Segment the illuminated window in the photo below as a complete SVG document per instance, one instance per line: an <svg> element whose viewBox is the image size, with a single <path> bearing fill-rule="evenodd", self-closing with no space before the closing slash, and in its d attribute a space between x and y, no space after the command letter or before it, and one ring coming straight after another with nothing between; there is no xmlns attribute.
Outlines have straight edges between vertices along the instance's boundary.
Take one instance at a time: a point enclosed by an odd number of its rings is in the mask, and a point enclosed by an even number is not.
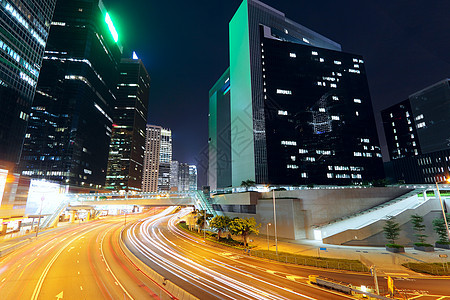
<svg viewBox="0 0 450 300"><path fill-rule="evenodd" d="M308 177L307 173L303 172L302 174L301 172L301 177L303 178L307 178Z"/></svg>
<svg viewBox="0 0 450 300"><path fill-rule="evenodd" d="M324 59L322 58L319 59L320 62L324 62Z"/></svg>
<svg viewBox="0 0 450 300"><path fill-rule="evenodd" d="M304 149L299 149L299 154L304 154L308 153L308 150Z"/></svg>
<svg viewBox="0 0 450 300"><path fill-rule="evenodd" d="M277 94L288 95L292 95L292 91L289 90L277 89Z"/></svg>
<svg viewBox="0 0 450 300"><path fill-rule="evenodd" d="M290 57L292 58L296 58L296 53L290 53Z"/></svg>
<svg viewBox="0 0 450 300"><path fill-rule="evenodd" d="M339 65L343 64L342 63L341 61L336 61L335 59L334 64Z"/></svg>
<svg viewBox="0 0 450 300"><path fill-rule="evenodd" d="M279 110L278 113L278 115L282 115L287 116L288 114L288 112L287 111Z"/></svg>
<svg viewBox="0 0 450 300"><path fill-rule="evenodd" d="M319 108L319 112L326 112L326 109L324 108Z"/></svg>
<svg viewBox="0 0 450 300"><path fill-rule="evenodd" d="M312 55L317 56L318 54L318 52L314 51L312 51Z"/></svg>
<svg viewBox="0 0 450 300"><path fill-rule="evenodd" d="M331 82L330 87L335 88L337 88L337 84L333 83L332 84Z"/></svg>
<svg viewBox="0 0 450 300"><path fill-rule="evenodd" d="M334 178L334 174L332 173L327 173L327 178Z"/></svg>
<svg viewBox="0 0 450 300"><path fill-rule="evenodd" d="M332 100L337 101L339 101L339 97L337 96L332 96Z"/></svg>
<svg viewBox="0 0 450 300"><path fill-rule="evenodd" d="M340 119L340 117L338 116L332 116L331 119L334 120L339 121Z"/></svg>
<svg viewBox="0 0 450 300"><path fill-rule="evenodd" d="M281 141L282 146L283 145L292 146L297 146L297 145L296 141Z"/></svg>
<svg viewBox="0 0 450 300"><path fill-rule="evenodd" d="M354 99L354 103L362 103L361 99Z"/></svg>

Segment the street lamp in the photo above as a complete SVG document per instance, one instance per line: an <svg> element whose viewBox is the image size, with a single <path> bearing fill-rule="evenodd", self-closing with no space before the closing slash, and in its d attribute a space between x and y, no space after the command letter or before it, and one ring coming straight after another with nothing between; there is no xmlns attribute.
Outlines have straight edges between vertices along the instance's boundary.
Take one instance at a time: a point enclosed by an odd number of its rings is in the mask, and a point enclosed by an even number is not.
<svg viewBox="0 0 450 300"><path fill-rule="evenodd" d="M276 253L276 254L278 258L278 254L277 237L277 227L276 210L275 194L275 190L273 190L273 201L274 217L274 231L275 237Z"/></svg>
<svg viewBox="0 0 450 300"><path fill-rule="evenodd" d="M271 223L268 223L266 227L267 227L266 231L267 237L267 241L268 251L270 250L269 241L269 226L271 226Z"/></svg>
<svg viewBox="0 0 450 300"><path fill-rule="evenodd" d="M439 199L443 215L444 221L446 226L447 234L450 241L450 232L446 216L443 204L443 200L442 202L440 191L438 186L438 182L436 180L436 185ZM450 182L450 178L448 178L444 181L448 183ZM442 181L440 182L445 182L443 181Z"/></svg>
<svg viewBox="0 0 450 300"><path fill-rule="evenodd" d="M45 200L45 196L42 196L41 199L41 203L39 215L38 224L36 231L36 238L38 235L40 225L40 221L42 213L42 209L44 200Z"/></svg>

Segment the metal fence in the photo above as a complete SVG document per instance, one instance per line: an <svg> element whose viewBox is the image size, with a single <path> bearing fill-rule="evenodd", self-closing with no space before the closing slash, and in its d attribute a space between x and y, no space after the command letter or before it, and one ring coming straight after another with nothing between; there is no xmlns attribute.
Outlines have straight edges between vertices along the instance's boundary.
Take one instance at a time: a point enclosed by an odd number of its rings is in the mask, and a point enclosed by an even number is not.
<svg viewBox="0 0 450 300"><path fill-rule="evenodd" d="M284 253L279 253L277 256L275 252L271 251L250 250L247 254L251 256L273 260L285 263L315 267L321 268L341 270L351 271L358 272L368 272L369 270L366 266L359 262L353 261L336 260L325 258L301 257L302 256L291 255Z"/></svg>

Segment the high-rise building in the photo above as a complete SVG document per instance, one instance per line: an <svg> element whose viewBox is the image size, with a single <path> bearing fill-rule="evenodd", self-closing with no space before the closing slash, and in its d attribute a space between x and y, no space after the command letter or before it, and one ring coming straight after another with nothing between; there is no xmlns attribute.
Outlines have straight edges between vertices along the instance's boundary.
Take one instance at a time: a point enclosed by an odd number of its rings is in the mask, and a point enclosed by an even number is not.
<svg viewBox="0 0 450 300"><path fill-rule="evenodd" d="M231 166L231 137L230 102L230 74L229 67L226 71L212 88L209 93L209 117L208 124L210 133L208 148L209 157L208 162L208 181L210 186L214 189L218 187L229 187L232 185Z"/></svg>
<svg viewBox="0 0 450 300"><path fill-rule="evenodd" d="M179 182L179 168L180 164L178 161L174 160L172 160L170 170L170 189L173 190L178 190Z"/></svg>
<svg viewBox="0 0 450 300"><path fill-rule="evenodd" d="M133 52L135 59L122 59L119 67L120 77L115 94L117 99L112 115L114 122L112 130L112 135L107 168L106 184L107 188L119 190L141 190L143 169L147 119L150 78L141 60Z"/></svg>
<svg viewBox="0 0 450 300"><path fill-rule="evenodd" d="M242 181L251 179L258 183L279 184L335 184L342 185L384 178L381 155L363 59L358 55L342 52L340 45L286 18L284 14L256 0L244 0L229 24L230 54L230 68L210 90L209 137L210 148L209 157L209 184L212 189L240 185ZM218 109L226 104L230 102L229 109Z"/></svg>
<svg viewBox="0 0 450 300"><path fill-rule="evenodd" d="M445 180L450 175L450 135L448 131L450 121L448 117L450 113L450 79L445 79L411 95L405 100L386 109L381 112L387 144L395 178L400 181L408 183L433 183Z"/></svg>
<svg viewBox="0 0 450 300"><path fill-rule="evenodd" d="M59 0L56 5L54 15L35 96L23 150L20 167L22 173L36 178L43 178L81 186L103 186L105 182L110 141L112 133L112 111L117 102L115 94L119 75L119 67L122 51L116 30L101 0Z"/></svg>
<svg viewBox="0 0 450 300"><path fill-rule="evenodd" d="M178 190L181 191L190 191L197 190L197 167L194 165L190 165L186 163L179 163L178 176Z"/></svg>
<svg viewBox="0 0 450 300"><path fill-rule="evenodd" d="M19 160L35 91L40 71L45 48L56 0L43 1L39 0L1 0L0 5L0 83L0 168L12 171Z"/></svg>
<svg viewBox="0 0 450 300"><path fill-rule="evenodd" d="M192 191L198 189L197 184L197 167L194 165L189 165L189 186L188 190Z"/></svg>
<svg viewBox="0 0 450 300"><path fill-rule="evenodd" d="M142 185L142 192L158 192L158 179L160 159L161 137L161 133L162 127L153 125L147 125L146 130L146 137L144 157L144 165Z"/></svg>
<svg viewBox="0 0 450 300"><path fill-rule="evenodd" d="M170 189L171 168L172 156L172 134L170 129L166 129L162 128L161 130L161 134L160 151L159 160L158 183L158 191L169 191Z"/></svg>

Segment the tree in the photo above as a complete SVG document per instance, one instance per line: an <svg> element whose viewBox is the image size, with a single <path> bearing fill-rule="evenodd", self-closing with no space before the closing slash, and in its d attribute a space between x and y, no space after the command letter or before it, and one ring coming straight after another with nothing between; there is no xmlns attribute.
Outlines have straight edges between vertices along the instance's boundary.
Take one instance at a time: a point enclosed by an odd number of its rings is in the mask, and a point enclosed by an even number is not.
<svg viewBox="0 0 450 300"><path fill-rule="evenodd" d="M221 233L227 229L231 220L229 217L225 216L218 216L220 215L216 216L210 221L210 226L218 231L218 235L217 239L220 240L221 234Z"/></svg>
<svg viewBox="0 0 450 300"><path fill-rule="evenodd" d="M391 244L395 244L396 239L398 239L400 231L400 227L399 223L395 222L395 217L391 216L388 216L388 219L387 219L384 227L383 228L384 234L387 240L391 242Z"/></svg>
<svg viewBox="0 0 450 300"><path fill-rule="evenodd" d="M386 187L386 186L388 183L387 179L377 179L373 181L372 184L373 187Z"/></svg>
<svg viewBox="0 0 450 300"><path fill-rule="evenodd" d="M436 232L439 237L438 242L439 243L444 244L449 242L449 239L445 223L444 219L440 219L440 218L432 221L434 231ZM450 214L446 214L447 219L450 219Z"/></svg>
<svg viewBox="0 0 450 300"><path fill-rule="evenodd" d="M252 216L252 218L244 218L246 219L236 218L232 219L228 227L230 232L235 235L241 235L243 239L244 247L247 247L248 243L247 242L247 238L251 233L259 234L259 232L258 228L261 227L261 223L257 225L255 220Z"/></svg>
<svg viewBox="0 0 450 300"><path fill-rule="evenodd" d="M256 184L256 182L250 179L246 180L241 182L241 186L245 188L246 190L247 192L249 187L254 187Z"/></svg>
<svg viewBox="0 0 450 300"><path fill-rule="evenodd" d="M418 241L418 243L422 244L425 243L425 240L427 236L423 232L425 231L425 227L426 227L423 223L424 220L422 216L415 214L416 215L411 215L411 223L412 221L414 231L416 232L415 235Z"/></svg>
<svg viewBox="0 0 450 300"><path fill-rule="evenodd" d="M214 216L211 214L206 213L205 210L200 210L202 211L197 211L197 219L196 223L198 226L198 231L200 234L200 229L205 229L208 220L209 220ZM205 218L205 214L206 216L206 221Z"/></svg>

